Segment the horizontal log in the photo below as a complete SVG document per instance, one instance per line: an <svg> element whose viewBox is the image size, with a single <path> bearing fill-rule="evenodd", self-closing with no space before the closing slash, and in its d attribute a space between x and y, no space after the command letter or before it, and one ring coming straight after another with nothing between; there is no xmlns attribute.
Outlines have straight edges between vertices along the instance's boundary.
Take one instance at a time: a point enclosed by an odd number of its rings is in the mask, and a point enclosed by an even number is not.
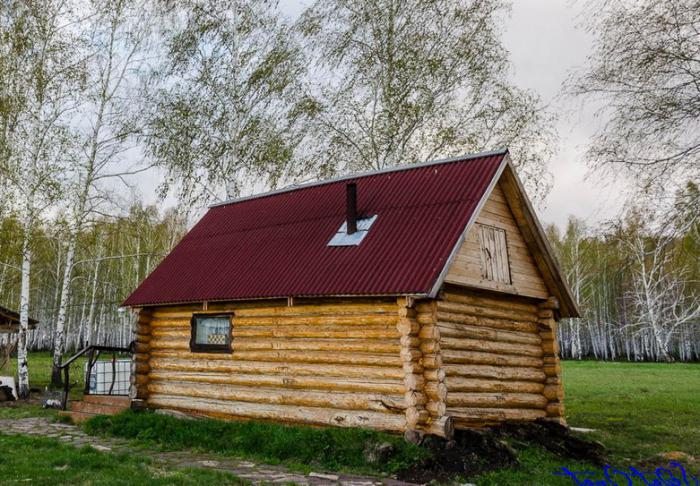
<svg viewBox="0 0 700 486"><path fill-rule="evenodd" d="M449 392L499 392L522 393L535 393L542 394L544 390L544 385L540 383L528 381L500 381L492 379L466 378L455 376L449 377Z"/></svg>
<svg viewBox="0 0 700 486"><path fill-rule="evenodd" d="M404 361L402 368L404 373L411 374L422 374L424 371L424 367L420 362L416 361Z"/></svg>
<svg viewBox="0 0 700 486"><path fill-rule="evenodd" d="M332 408L351 410L369 410L387 413L402 413L406 406L403 395L388 395L324 391L292 390L258 387L239 387L232 385L224 385L186 382L158 381L151 380L148 386L149 397L157 394L186 397L197 399L201 398L254 403Z"/></svg>
<svg viewBox="0 0 700 486"><path fill-rule="evenodd" d="M441 369L443 362L441 354L426 354L422 356L421 361L422 365L427 369Z"/></svg>
<svg viewBox="0 0 700 486"><path fill-rule="evenodd" d="M564 395L562 387L559 385L545 385L543 392L544 397L550 401L561 401Z"/></svg>
<svg viewBox="0 0 700 486"><path fill-rule="evenodd" d="M488 352L536 357L543 357L543 352L540 345L508 343L504 342L486 341L474 339L443 337L440 343L442 350L464 350Z"/></svg>
<svg viewBox="0 0 700 486"><path fill-rule="evenodd" d="M396 355L400 352L401 346L398 340L347 339L305 339L295 338L289 339L251 338L233 337L233 351L295 350L330 351L341 351L375 353ZM189 332L187 337L181 336L175 337L160 337L152 341L151 345L153 349L189 349Z"/></svg>
<svg viewBox="0 0 700 486"><path fill-rule="evenodd" d="M423 372L423 376L424 376L426 380L434 382L441 382L445 381L446 373L443 367L439 369L427 369Z"/></svg>
<svg viewBox="0 0 700 486"><path fill-rule="evenodd" d="M530 408L543 409L547 406L548 400L541 394L515 393L477 393L450 392L445 402L449 408L467 407L472 408Z"/></svg>
<svg viewBox="0 0 700 486"><path fill-rule="evenodd" d="M277 326L325 326L329 325L344 326L388 325L396 325L399 320L399 316L395 314L366 315L361 315L345 316L339 315L305 316L301 317L297 316L267 317L260 316L252 317L241 317L236 315L233 320L233 325L238 327Z"/></svg>
<svg viewBox="0 0 700 486"><path fill-rule="evenodd" d="M410 429L415 429L421 424L425 424L430 417L430 413L425 409L412 408L408 408L405 413L406 423L406 427Z"/></svg>
<svg viewBox="0 0 700 486"><path fill-rule="evenodd" d="M465 314L475 316L499 319L506 319L510 320L537 323L538 319L537 315L527 312L523 312L470 305L454 302L438 301L438 319L441 312Z"/></svg>
<svg viewBox="0 0 700 486"><path fill-rule="evenodd" d="M421 350L417 349L402 347L399 353L401 360L405 362L417 362L421 359L422 355Z"/></svg>
<svg viewBox="0 0 700 486"><path fill-rule="evenodd" d="M277 350L273 351L240 351L235 349L233 354L192 353L188 351L171 350L152 350L150 359L159 358L171 358L184 359L199 358L214 361L230 360L241 361L276 362L295 363L345 364L352 365L389 366L401 367L402 363L401 357L396 354L374 354L350 352L298 351Z"/></svg>
<svg viewBox="0 0 700 486"><path fill-rule="evenodd" d="M414 318L418 315L415 309L406 307L398 306L396 315L400 317Z"/></svg>
<svg viewBox="0 0 700 486"><path fill-rule="evenodd" d="M404 378L404 370L400 367L362 366L354 366L308 363L285 363L250 361L216 360L205 358L199 359L195 358L185 359L154 357L150 360L150 367L155 370L164 370L190 372L216 372L254 374L290 375L297 376L336 376L350 378L377 378L391 380Z"/></svg>
<svg viewBox="0 0 700 486"><path fill-rule="evenodd" d="M440 340L440 334L438 326L434 324L421 326L418 336L420 339L433 340Z"/></svg>
<svg viewBox="0 0 700 486"><path fill-rule="evenodd" d="M495 329L477 325L446 323L444 322L439 324L440 327L449 329L448 333L442 333L443 337L458 338L468 338L517 344L523 344L541 347L542 341L537 333L512 331Z"/></svg>
<svg viewBox="0 0 700 486"><path fill-rule="evenodd" d="M511 367L499 366L477 365L471 365L451 364L447 363L443 365L447 375L447 385L449 391L450 385L450 376L456 376L478 378L489 378L507 381L531 381L543 383L545 379L545 374L543 370L538 368L524 367Z"/></svg>
<svg viewBox="0 0 700 486"><path fill-rule="evenodd" d="M443 359L443 363L462 364L480 364L502 366L524 366L541 368L543 365L543 360L539 358L527 356L522 356L485 352L467 351L448 349L443 349L441 352Z"/></svg>
<svg viewBox="0 0 700 486"><path fill-rule="evenodd" d="M407 390L404 394L404 402L407 407L418 407L416 406L424 407L428 400L424 394L419 391L413 390Z"/></svg>
<svg viewBox="0 0 700 486"><path fill-rule="evenodd" d="M405 335L407 336L401 336L399 340L400 345L404 347L416 348L420 345L421 341L422 340L418 337Z"/></svg>
<svg viewBox="0 0 700 486"><path fill-rule="evenodd" d="M144 342L136 341L134 344L134 351L137 353L147 353L151 350L151 346L148 342Z"/></svg>
<svg viewBox="0 0 700 486"><path fill-rule="evenodd" d="M421 372L421 374L408 372L410 373L405 374L403 382L406 390L420 390L424 388L426 383L425 378Z"/></svg>
<svg viewBox="0 0 700 486"><path fill-rule="evenodd" d="M452 418L448 416L441 416L437 418L431 418L423 428L424 431L429 434L445 438L449 440L453 438L454 434L454 423Z"/></svg>
<svg viewBox="0 0 700 486"><path fill-rule="evenodd" d="M134 336L134 340L137 342L146 343L150 343L152 337L148 334L142 334L136 333Z"/></svg>
<svg viewBox="0 0 700 486"><path fill-rule="evenodd" d="M446 411L446 406L445 402L439 401L432 401L426 404L426 409L432 417L441 417L445 415Z"/></svg>
<svg viewBox="0 0 700 486"><path fill-rule="evenodd" d="M443 383L433 382L429 382L425 384L425 393L427 397L431 400L436 401L444 401L447 396L448 392L448 387Z"/></svg>
<svg viewBox="0 0 700 486"><path fill-rule="evenodd" d="M546 407L546 415L549 417L564 417L564 405L560 402L549 402Z"/></svg>
<svg viewBox="0 0 700 486"><path fill-rule="evenodd" d="M440 347L438 341L433 339L425 339L421 341L419 348L422 353L427 354L434 354L440 352Z"/></svg>
<svg viewBox="0 0 700 486"><path fill-rule="evenodd" d="M133 363L133 372L137 374L142 374L147 375L151 369L148 363L149 362L135 361Z"/></svg>
<svg viewBox="0 0 700 486"><path fill-rule="evenodd" d="M360 328L350 328L342 326L329 326L314 328L306 326L260 327L239 328L234 325L232 332L233 338L243 337L266 338L330 338L343 339L374 338L399 338L400 334L394 325L382 326L371 326ZM155 326L152 333L153 337L182 337L188 339L191 333L191 327L189 323L179 328L170 325L159 327Z"/></svg>
<svg viewBox="0 0 700 486"><path fill-rule="evenodd" d="M152 380L171 381L185 381L195 383L208 383L213 384L294 389L325 390L334 391L382 393L387 394L403 394L405 389L405 383L399 379L389 380L364 378L352 380L341 377L285 376L252 374L235 374L219 372L179 372L155 370L149 375Z"/></svg>
<svg viewBox="0 0 700 486"><path fill-rule="evenodd" d="M146 385L149 383L150 379L149 375L143 374L132 374L130 378L130 382L135 385Z"/></svg>
<svg viewBox="0 0 700 486"><path fill-rule="evenodd" d="M561 367L559 363L558 362L554 364L546 364L543 366L543 370L547 377L548 376L560 376L561 374Z"/></svg>
<svg viewBox="0 0 700 486"><path fill-rule="evenodd" d="M329 425L345 427L358 427L392 431L404 431L406 424L406 417L402 414L394 414L366 411L350 411L324 408L261 404L210 399L201 399L193 400L189 398L167 395L151 395L148 399L148 407L153 408L165 408L177 410L189 413L221 417L269 420L278 422L299 423L313 425Z"/></svg>
<svg viewBox="0 0 700 486"><path fill-rule="evenodd" d="M389 314L398 315L398 306L394 303L386 303L379 302L375 303L354 304L299 305L280 307L265 307L242 309L235 310L236 317L265 317L288 316L319 316L323 315L332 316L343 316L363 314Z"/></svg>
<svg viewBox="0 0 700 486"><path fill-rule="evenodd" d="M539 328L537 324L531 322L519 321L507 319L503 319L489 318L463 314L450 312L438 312L438 325L443 333L443 329L460 329L459 327L443 325L445 323L464 324L482 327L486 327L505 330L525 332L534 334L539 332Z"/></svg>
<svg viewBox="0 0 700 486"><path fill-rule="evenodd" d="M410 336L417 335L420 329L420 325L415 319L409 318L399 318L396 328L402 336Z"/></svg>
<svg viewBox="0 0 700 486"><path fill-rule="evenodd" d="M477 425L482 425L486 422L492 422L496 423L506 421L532 421L546 416L546 411L539 409L494 408L448 408L446 413L454 419L456 428L462 428L462 426Z"/></svg>
<svg viewBox="0 0 700 486"><path fill-rule="evenodd" d="M485 296L481 294L467 293L459 293L449 290L445 290L441 295L442 300L446 301L486 307L500 308L508 310L516 310L520 312L535 314L539 311L536 303L529 303L515 300L509 297L497 298Z"/></svg>

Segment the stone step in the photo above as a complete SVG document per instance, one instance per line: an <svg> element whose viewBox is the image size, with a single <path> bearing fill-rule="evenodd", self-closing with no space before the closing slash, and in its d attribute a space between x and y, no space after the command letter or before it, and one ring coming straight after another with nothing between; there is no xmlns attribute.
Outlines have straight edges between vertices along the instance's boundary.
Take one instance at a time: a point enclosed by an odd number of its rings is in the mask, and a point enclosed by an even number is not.
<svg viewBox="0 0 700 486"><path fill-rule="evenodd" d="M82 400L85 402L100 404L110 405L115 406L121 406L125 408L129 408L131 400L128 396L116 395L84 395Z"/></svg>

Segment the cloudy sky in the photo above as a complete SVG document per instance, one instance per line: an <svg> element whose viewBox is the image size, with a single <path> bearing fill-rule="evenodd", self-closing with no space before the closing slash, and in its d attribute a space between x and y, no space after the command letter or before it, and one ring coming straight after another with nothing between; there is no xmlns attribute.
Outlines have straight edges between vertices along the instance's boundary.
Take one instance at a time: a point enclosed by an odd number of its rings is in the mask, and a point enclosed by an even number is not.
<svg viewBox="0 0 700 486"><path fill-rule="evenodd" d="M554 186L541 211L541 219L563 225L571 213L593 224L614 216L621 207L620 187L608 185L601 178L590 174L583 160L583 153L591 135L600 122L594 118L594 109L584 109L576 101L563 99L560 95L562 83L573 70L582 66L591 50L592 39L580 26L583 1L563 0L514 0L511 16L506 20L503 42L510 52L514 70L514 80L518 85L536 91L559 117L557 128L560 136L560 148L558 156L551 162L550 169L554 176Z"/></svg>
<svg viewBox="0 0 700 486"><path fill-rule="evenodd" d="M580 14L585 0L514 0L511 14L503 21L503 43L510 52L513 69L513 80L518 86L534 90L558 117L557 128L560 136L559 153L551 162L550 169L554 177L554 185L544 205L538 208L543 223L553 222L562 227L570 215L574 215L593 225L616 215L621 207L620 185L606 185L600 178L589 173L582 156L590 136L597 126L593 110L583 108L573 100L562 99L561 92L562 83L573 70L582 67L591 49L592 39L580 26L581 20ZM155 202L156 197L152 192L159 178L158 174L153 173L142 179L139 185L142 193L149 202ZM296 18L309 0L280 0L280 7L287 16Z"/></svg>

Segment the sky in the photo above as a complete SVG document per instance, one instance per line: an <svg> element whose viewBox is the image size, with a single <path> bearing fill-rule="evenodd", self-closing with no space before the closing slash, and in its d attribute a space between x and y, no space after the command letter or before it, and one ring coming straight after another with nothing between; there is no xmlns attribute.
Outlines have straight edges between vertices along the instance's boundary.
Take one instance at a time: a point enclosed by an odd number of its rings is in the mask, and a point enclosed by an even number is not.
<svg viewBox="0 0 700 486"><path fill-rule="evenodd" d="M574 215L593 225L617 215L623 203L619 181L617 186L608 185L598 174L591 174L584 160L585 148L600 122L595 117L595 110L581 106L581 102L561 97L562 84L573 70L582 68L592 48L592 37L580 26L583 1L561 0L514 0L511 15L506 21L503 41L505 46L510 52L514 71L513 80L518 86L534 90L558 117L557 128L560 138L558 155L550 162L549 168L554 177L554 185L542 208L537 208L544 223L552 222L561 227L566 224L569 215Z"/></svg>
<svg viewBox="0 0 700 486"><path fill-rule="evenodd" d="M590 227L618 215L623 202L619 180L615 185L606 184L599 175L590 173L583 156L587 145L599 122L593 110L576 101L561 96L562 84L574 69L583 67L592 47L592 38L580 25L584 0L513 0L511 12L503 21L503 44L509 52L512 65L512 80L517 86L534 91L558 118L556 127L559 134L559 152L550 162L549 169L553 176L553 186L546 200L536 208L543 223L554 223L563 228L570 215L583 219ZM280 0L280 9L290 18L298 17L308 0ZM141 190L148 194L157 183L158 174L152 174L141 181Z"/></svg>

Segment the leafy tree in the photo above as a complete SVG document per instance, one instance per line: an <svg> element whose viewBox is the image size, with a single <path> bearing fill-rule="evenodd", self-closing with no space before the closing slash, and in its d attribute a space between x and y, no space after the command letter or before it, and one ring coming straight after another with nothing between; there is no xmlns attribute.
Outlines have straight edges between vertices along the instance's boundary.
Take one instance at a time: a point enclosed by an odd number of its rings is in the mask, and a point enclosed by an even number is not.
<svg viewBox="0 0 700 486"><path fill-rule="evenodd" d="M585 69L570 80L569 91L584 98L602 100L601 116L610 118L593 139L586 155L595 168L633 176L642 189L664 188L700 178L700 5L697 0L660 0L624 1L595 0L589 3L588 29L595 37L594 50Z"/></svg>
<svg viewBox="0 0 700 486"><path fill-rule="evenodd" d="M338 170L377 169L398 164L509 146L520 173L536 197L545 194L550 183L544 162L552 152L553 133L550 127L551 117L540 107L538 97L514 86L508 81L510 66L507 52L501 44L499 19L506 9L506 2L499 0L463 0L447 2L415 0L318 0L311 5L299 21L299 28L316 56L311 83L323 85L320 89L310 89L318 103L317 154L327 172Z"/></svg>
<svg viewBox="0 0 700 486"><path fill-rule="evenodd" d="M149 116L147 146L155 161L167 170L168 176L160 189L176 188L182 200L190 204L235 197L246 186L274 186L291 174L303 173L302 167L295 166L295 150L304 138L307 107L300 100L299 84L305 69L304 57L288 26L278 15L275 2L261 0L227 3L214 0L186 0L166 9L172 24L164 33L167 49L165 62L157 71L153 80L161 86L151 98L154 107Z"/></svg>
<svg viewBox="0 0 700 486"><path fill-rule="evenodd" d="M137 94L140 77L145 71L145 58L149 45L154 17L150 15L148 2L125 0L94 0L84 5L81 18L75 19L84 40L82 44L85 54L85 88L80 93L72 127L78 143L77 149L67 168L67 181L64 199L68 224L67 245L59 305L54 335L52 385L61 386L61 359L64 349L64 332L71 293L74 263L81 230L97 214L108 214L114 210L114 184L127 184L127 178L149 168L141 160L129 161L130 150L135 146L138 125L133 123L134 114L129 109L138 105Z"/></svg>
<svg viewBox="0 0 700 486"><path fill-rule="evenodd" d="M63 21L73 15L71 2L46 0L38 2L30 1L3 2L0 12L0 41L3 60L9 68L2 71L2 124L3 130L0 163L0 171L6 191L13 196L11 200L22 221L23 235L21 272L20 321L18 352L19 396L26 397L29 393L29 377L26 359L26 339L28 325L32 252L34 228L44 213L61 195L63 170L75 141L67 124L66 115L75 109L74 93L82 86L82 61L75 48L77 40L72 23Z"/></svg>

